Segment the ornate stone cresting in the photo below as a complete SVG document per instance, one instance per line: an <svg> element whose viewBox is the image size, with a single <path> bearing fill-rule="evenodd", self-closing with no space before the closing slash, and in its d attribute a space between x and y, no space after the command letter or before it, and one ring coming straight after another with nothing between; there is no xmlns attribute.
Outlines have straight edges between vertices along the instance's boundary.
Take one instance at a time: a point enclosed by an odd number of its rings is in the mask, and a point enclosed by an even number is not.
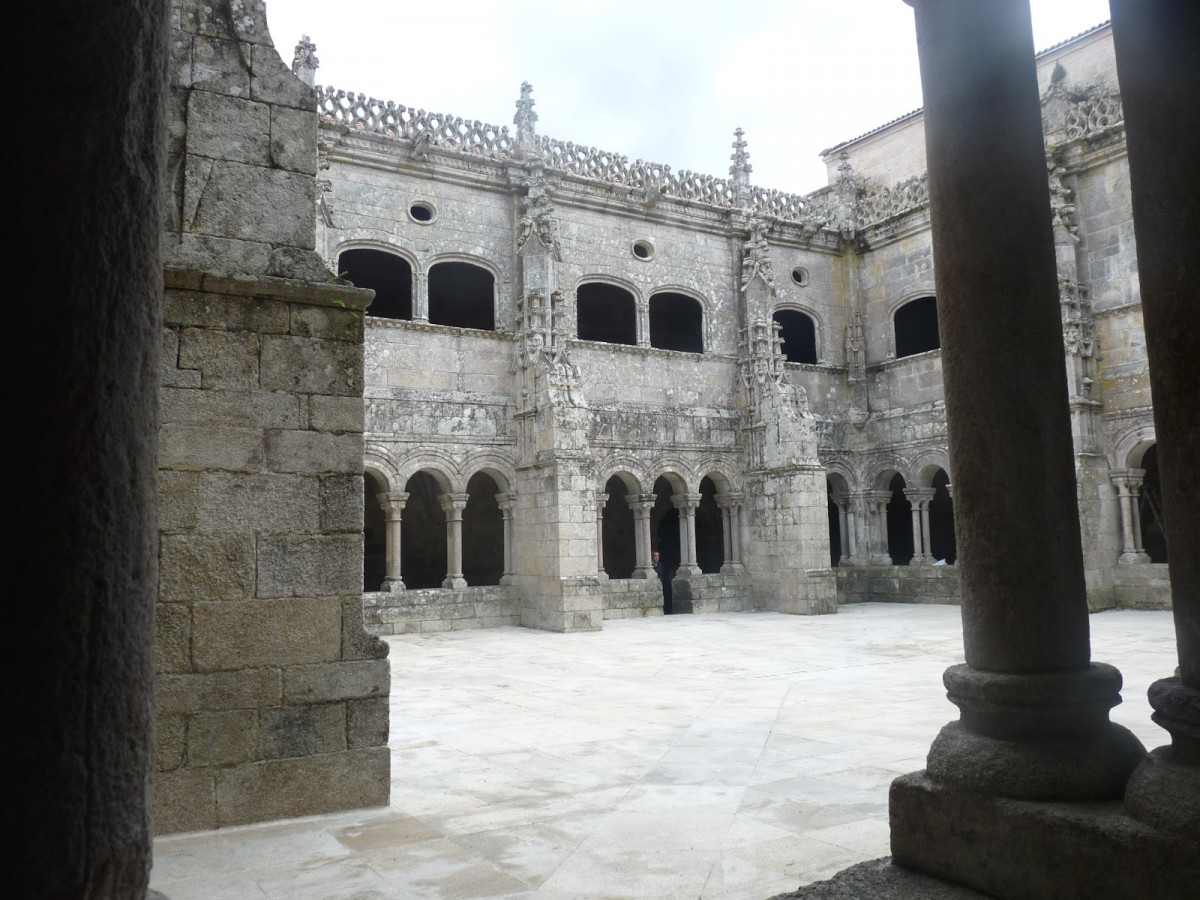
<svg viewBox="0 0 1200 900"><path fill-rule="evenodd" d="M295 47L291 70L302 81L310 87L315 86L315 73L319 66L319 61L316 55L316 46L310 39L309 35L304 35Z"/></svg>
<svg viewBox="0 0 1200 900"><path fill-rule="evenodd" d="M1099 139L1124 128L1124 116L1119 92L1105 82L1068 83L1066 70L1058 63L1051 75L1051 82L1042 99L1043 129L1052 146L1065 142Z"/></svg>

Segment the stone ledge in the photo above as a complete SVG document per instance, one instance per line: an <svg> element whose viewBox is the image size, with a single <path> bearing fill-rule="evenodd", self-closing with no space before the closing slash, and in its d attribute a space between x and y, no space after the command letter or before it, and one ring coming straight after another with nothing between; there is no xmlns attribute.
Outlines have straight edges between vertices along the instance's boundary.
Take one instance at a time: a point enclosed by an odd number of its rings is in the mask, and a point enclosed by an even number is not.
<svg viewBox="0 0 1200 900"><path fill-rule="evenodd" d="M794 892L772 896L769 900L974 900L988 896L965 887L940 880L905 869L893 863L889 856L855 865L842 871L832 878L804 886Z"/></svg>
<svg viewBox="0 0 1200 900"><path fill-rule="evenodd" d="M319 306L358 310L365 310L374 298L374 291L343 284L333 283L322 284L264 275L226 274L204 271L189 267L165 266L164 271L164 288L178 289L239 296L261 298Z"/></svg>

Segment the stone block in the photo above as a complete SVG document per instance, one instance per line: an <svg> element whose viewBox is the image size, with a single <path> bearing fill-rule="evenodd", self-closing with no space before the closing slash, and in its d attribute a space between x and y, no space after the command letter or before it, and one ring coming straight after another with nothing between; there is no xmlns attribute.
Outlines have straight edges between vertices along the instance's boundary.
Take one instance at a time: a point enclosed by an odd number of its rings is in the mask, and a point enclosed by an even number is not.
<svg viewBox="0 0 1200 900"><path fill-rule="evenodd" d="M308 412L309 412L308 424L313 430L331 432L346 432L361 433L364 429L364 403L359 397L332 397L315 395L309 398Z"/></svg>
<svg viewBox="0 0 1200 900"><path fill-rule="evenodd" d="M258 166L269 166L272 161L271 130L272 124L272 110L267 104L201 89L190 92L187 113L187 153L219 160L226 160Z"/></svg>
<svg viewBox="0 0 1200 900"><path fill-rule="evenodd" d="M357 534L265 537L258 541L258 597L287 597L362 594L362 534Z"/></svg>
<svg viewBox="0 0 1200 900"><path fill-rule="evenodd" d="M326 534L343 531L350 532L361 532L363 528L364 503L363 502L364 480L362 475L352 474L350 475L327 475L320 478L320 530Z"/></svg>
<svg viewBox="0 0 1200 900"><path fill-rule="evenodd" d="M237 97L250 97L250 75L242 59L240 45L234 41L216 39L202 35L196 35L190 38L190 52L187 57L188 65L184 69L182 52L180 56L181 65L176 69L180 84L194 87L198 90Z"/></svg>
<svg viewBox="0 0 1200 900"><path fill-rule="evenodd" d="M185 162L184 185L184 226L187 231L211 236L306 248L315 246L315 221L312 213L316 200L316 180L307 175L223 160L217 161L190 155Z"/></svg>
<svg viewBox="0 0 1200 900"><path fill-rule="evenodd" d="M299 664L333 660L339 658L341 641L340 602L337 598L293 598L264 601L196 603L193 613L193 664L198 671L226 670Z"/></svg>
<svg viewBox="0 0 1200 900"><path fill-rule="evenodd" d="M346 703L346 716L347 722L346 735L348 749L354 749L387 745L389 730L389 703L387 697L378 697L369 699L353 700Z"/></svg>
<svg viewBox="0 0 1200 900"><path fill-rule="evenodd" d="M260 470L263 462L263 432L259 429L225 427L215 424L209 427L170 425L161 426L159 436L159 468L190 470L219 469L256 472Z"/></svg>
<svg viewBox="0 0 1200 900"><path fill-rule="evenodd" d="M299 336L349 342L361 346L363 339L363 313L357 310L326 306L318 306L294 304L291 308L291 322L290 333Z"/></svg>
<svg viewBox="0 0 1200 900"><path fill-rule="evenodd" d="M186 717L182 715L158 716L155 729L156 747L156 767L159 772L175 770L183 765L186 757Z"/></svg>
<svg viewBox="0 0 1200 900"><path fill-rule="evenodd" d="M184 674L160 674L156 680L157 710L160 716L204 710L220 710L279 705L282 699L282 676L278 668L244 671Z"/></svg>
<svg viewBox="0 0 1200 900"><path fill-rule="evenodd" d="M216 422L232 426L280 429L300 427L300 402L298 398L281 393L258 391L198 390L181 390L166 386L160 392L160 420L165 423L188 425L207 425Z"/></svg>
<svg viewBox="0 0 1200 900"><path fill-rule="evenodd" d="M159 362L160 380L161 385L170 387L199 388L202 380L200 372L195 370L180 369L178 365L179 343L179 336L177 331L171 328L163 328Z"/></svg>
<svg viewBox="0 0 1200 900"><path fill-rule="evenodd" d="M264 761L223 769L217 773L217 819L222 827L270 819L285 818L382 805L388 802L390 785L389 748L376 747L292 759Z"/></svg>
<svg viewBox="0 0 1200 900"><path fill-rule="evenodd" d="M168 603L158 602L155 612L155 672L160 673L187 672L191 670L190 648L191 630L191 611L188 605L180 603Z"/></svg>
<svg viewBox="0 0 1200 900"><path fill-rule="evenodd" d="M257 758L258 752L258 711L251 709L238 709L218 712L202 712L188 717L187 743L188 762L192 766L223 765L238 763Z"/></svg>
<svg viewBox="0 0 1200 900"><path fill-rule="evenodd" d="M261 386L265 389L336 396L361 397L363 364L361 344L287 335L263 337Z"/></svg>
<svg viewBox="0 0 1200 900"><path fill-rule="evenodd" d="M159 597L164 604L203 600L241 599L253 596L255 572L254 543L252 536L239 534L188 534L162 535L160 548Z"/></svg>
<svg viewBox="0 0 1200 900"><path fill-rule="evenodd" d="M311 431L268 431L265 437L265 450L267 466L276 472L323 473L356 473L362 471L363 437L361 433L336 434Z"/></svg>
<svg viewBox="0 0 1200 900"><path fill-rule="evenodd" d="M166 324L219 328L231 331L250 331L260 333L287 333L290 321L289 307L285 303L257 298L168 289L164 294L163 313Z"/></svg>
<svg viewBox="0 0 1200 900"><path fill-rule="evenodd" d="M308 112L315 119L315 92L291 72L289 67L282 62L280 54L269 44L254 44L251 49L250 58L251 82L251 96L255 99L270 103L274 106L284 106ZM314 123L312 127L314 143L317 128Z"/></svg>
<svg viewBox="0 0 1200 900"><path fill-rule="evenodd" d="M283 685L285 702L292 704L324 703L345 700L388 696L390 680L390 667L385 659L333 662L327 664L290 666L283 670Z"/></svg>
<svg viewBox="0 0 1200 900"><path fill-rule="evenodd" d="M211 769L180 768L172 771L157 772L154 783L154 832L158 835L197 830L211 830L218 826L216 799L216 771Z"/></svg>
<svg viewBox="0 0 1200 900"><path fill-rule="evenodd" d="M388 657L389 646L366 630L364 623L365 612L361 595L342 598L342 660L381 659Z"/></svg>
<svg viewBox="0 0 1200 900"><path fill-rule="evenodd" d="M257 334L196 327L184 329L180 335L179 356L179 367L201 371L202 385L205 389L217 388L247 390L257 388L259 375L259 339Z"/></svg>
<svg viewBox="0 0 1200 900"><path fill-rule="evenodd" d="M314 176L317 172L317 127L314 112L311 108L297 109L276 105L271 108L270 119L270 163L277 168Z"/></svg>
<svg viewBox="0 0 1200 900"><path fill-rule="evenodd" d="M199 475L199 499L197 503L196 527L203 532L228 532L249 536L262 533L297 532L315 532L320 530L320 484L318 479L301 475L206 472Z"/></svg>
<svg viewBox="0 0 1200 900"><path fill-rule="evenodd" d="M161 533L166 533L191 529L196 525L198 472L180 472L160 469L158 473L158 526Z"/></svg>
<svg viewBox="0 0 1200 900"><path fill-rule="evenodd" d="M269 708L259 711L259 758L280 758L308 756L347 750L347 717L345 704L335 703L313 706Z"/></svg>

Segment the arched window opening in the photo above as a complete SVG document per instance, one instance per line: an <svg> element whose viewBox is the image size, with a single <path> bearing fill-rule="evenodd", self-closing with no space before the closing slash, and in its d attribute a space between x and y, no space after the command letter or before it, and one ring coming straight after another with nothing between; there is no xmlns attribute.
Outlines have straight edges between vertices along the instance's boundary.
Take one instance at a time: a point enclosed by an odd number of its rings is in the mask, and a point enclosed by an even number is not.
<svg viewBox="0 0 1200 900"><path fill-rule="evenodd" d="M655 502L651 516L652 551L659 552L662 560L672 574L680 565L681 558L678 511L670 498L675 492L669 480L660 476L654 483Z"/></svg>
<svg viewBox="0 0 1200 900"><path fill-rule="evenodd" d="M913 300L897 309L894 318L895 343L897 359L941 348L935 297L929 296Z"/></svg>
<svg viewBox="0 0 1200 900"><path fill-rule="evenodd" d="M441 490L435 478L422 470L409 478L404 489L409 495L403 513L401 524L401 573L406 589L439 588L447 575L446 518L440 503Z"/></svg>
<svg viewBox="0 0 1200 900"><path fill-rule="evenodd" d="M577 309L577 337L582 340L598 341L617 344L637 345L636 306L634 296L625 289L602 282L593 282L580 285L576 291Z"/></svg>
<svg viewBox="0 0 1200 900"><path fill-rule="evenodd" d="M408 262L395 254L373 249L350 249L342 252L338 259L338 274L358 287L376 290L375 298L367 309L367 314L376 317L400 320L412 320L412 270Z"/></svg>
<svg viewBox="0 0 1200 900"><path fill-rule="evenodd" d="M949 478L945 470L939 469L932 478L932 487L936 490L929 504L930 552L936 560L944 560L948 565L956 562L956 542L954 528L953 502L949 492Z"/></svg>
<svg viewBox="0 0 1200 900"><path fill-rule="evenodd" d="M462 520L463 575L469 586L495 585L500 583L504 567L504 548L503 517L497 499L498 488L494 478L483 472L478 472L468 482L467 489L468 497Z"/></svg>
<svg viewBox="0 0 1200 900"><path fill-rule="evenodd" d="M827 499L829 536L831 567L837 567L843 554L841 528L841 510L834 498L834 487L832 483L827 482Z"/></svg>
<svg viewBox="0 0 1200 900"><path fill-rule="evenodd" d="M633 511L628 504L628 488L620 477L612 476L604 486L608 499L603 512L602 526L604 570L610 579L628 579L632 577L636 564L636 537Z"/></svg>
<svg viewBox="0 0 1200 900"><path fill-rule="evenodd" d="M489 271L479 266L463 262L443 262L432 266L429 271L428 284L429 321L434 324L485 330L495 330L494 294L494 277Z"/></svg>
<svg viewBox="0 0 1200 900"><path fill-rule="evenodd" d="M386 520L384 511L377 499L377 495L385 490L370 472L364 474L364 552L363 579L365 592L378 592L386 575Z"/></svg>
<svg viewBox="0 0 1200 900"><path fill-rule="evenodd" d="M892 495L886 509L886 523L889 553L893 565L909 565L914 555L914 548L912 526L912 503L904 494L906 483L904 477L897 473L892 479L889 485Z"/></svg>
<svg viewBox="0 0 1200 900"><path fill-rule="evenodd" d="M1143 549L1153 563L1168 563L1168 549L1163 517L1162 496L1156 445L1152 445L1143 455L1140 466L1144 472L1138 503Z"/></svg>
<svg viewBox="0 0 1200 900"><path fill-rule="evenodd" d="M701 305L696 299L679 293L661 292L651 296L649 304L650 345L656 348L696 353L703 353L703 317Z"/></svg>
<svg viewBox="0 0 1200 900"><path fill-rule="evenodd" d="M722 519L721 511L715 500L717 490L712 478L705 476L700 483L701 499L695 514L695 520L697 564L704 574L719 573L725 561Z"/></svg>
<svg viewBox="0 0 1200 900"><path fill-rule="evenodd" d="M794 310L782 309L775 312L773 318L781 327L782 351L788 362L814 364L818 363L815 322L810 315Z"/></svg>

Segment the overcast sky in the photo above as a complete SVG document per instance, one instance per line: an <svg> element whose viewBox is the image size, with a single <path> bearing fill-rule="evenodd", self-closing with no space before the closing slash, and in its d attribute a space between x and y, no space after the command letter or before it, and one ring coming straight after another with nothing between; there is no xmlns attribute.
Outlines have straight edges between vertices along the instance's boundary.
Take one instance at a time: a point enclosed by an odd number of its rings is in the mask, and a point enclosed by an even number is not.
<svg viewBox="0 0 1200 900"><path fill-rule="evenodd" d="M539 133L650 161L713 175L727 175L733 129L745 128L756 184L805 194L827 181L819 152L922 105L912 11L902 0L689 0L427 0L267 0L269 27L283 58L289 62L298 37L307 33L318 47L317 83L495 125L510 125L522 80L533 84ZM1034 40L1039 51L1108 19L1108 0L1032 0Z"/></svg>

